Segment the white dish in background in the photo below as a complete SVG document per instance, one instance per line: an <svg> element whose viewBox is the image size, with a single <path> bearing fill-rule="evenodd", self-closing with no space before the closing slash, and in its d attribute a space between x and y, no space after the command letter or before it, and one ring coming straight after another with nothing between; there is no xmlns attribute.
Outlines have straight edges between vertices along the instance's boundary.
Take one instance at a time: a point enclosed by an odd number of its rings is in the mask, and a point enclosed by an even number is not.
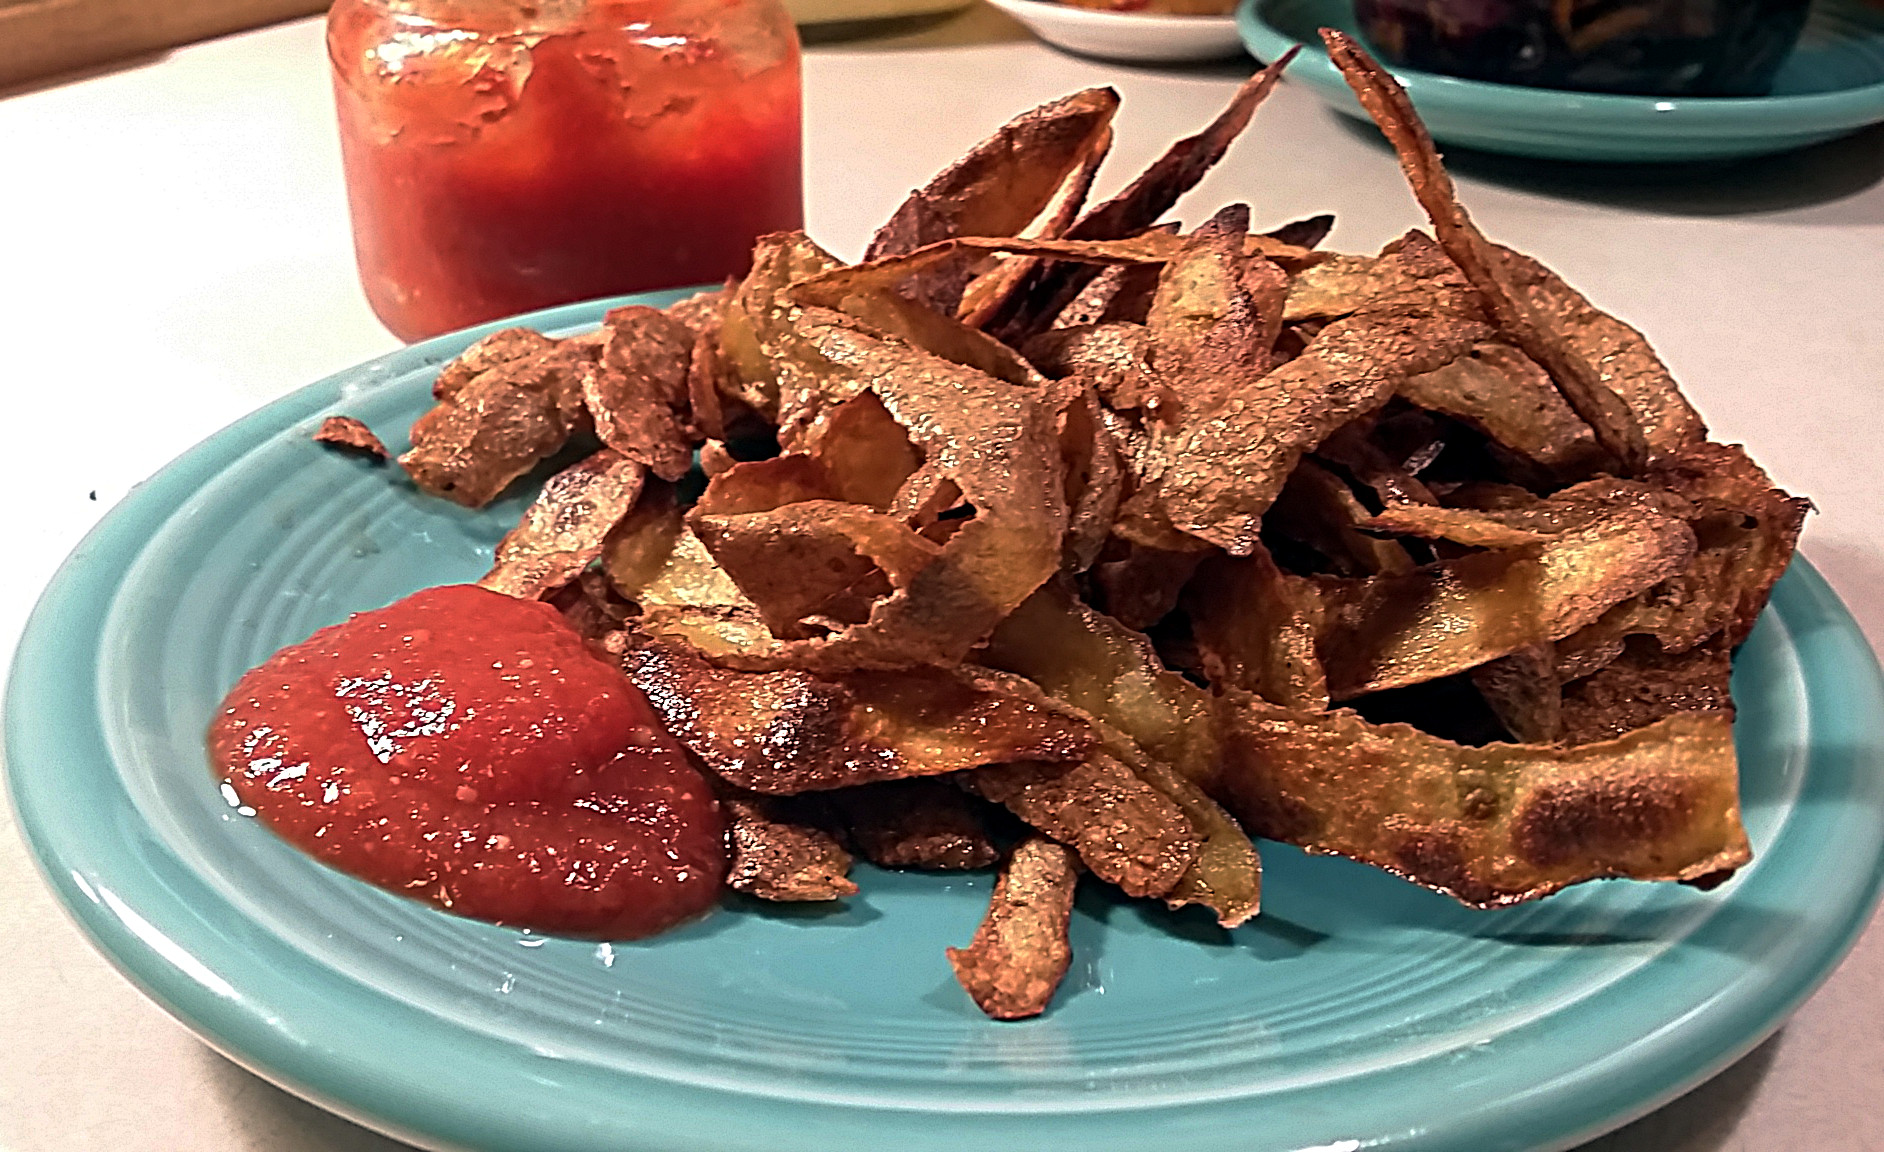
<svg viewBox="0 0 1884 1152"><path fill-rule="evenodd" d="M1042 40L1067 51L1111 60L1168 63L1224 59L1243 52L1234 16L1175 15L1090 10L1044 0L988 0L991 4L1018 20Z"/></svg>
<svg viewBox="0 0 1884 1152"><path fill-rule="evenodd" d="M973 0L785 0L785 5L796 23L801 25L874 20L941 14L966 7Z"/></svg>

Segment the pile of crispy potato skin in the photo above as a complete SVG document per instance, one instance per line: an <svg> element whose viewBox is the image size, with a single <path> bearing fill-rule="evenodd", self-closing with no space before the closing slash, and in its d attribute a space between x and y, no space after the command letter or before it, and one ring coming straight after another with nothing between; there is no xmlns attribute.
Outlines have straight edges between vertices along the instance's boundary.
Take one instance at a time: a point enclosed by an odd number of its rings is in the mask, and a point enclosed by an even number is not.
<svg viewBox="0 0 1884 1152"><path fill-rule="evenodd" d="M1022 115L909 198L852 266L797 233L764 237L745 280L672 306L616 308L596 332L558 340L515 328L486 337L444 369L401 463L422 488L477 507L552 458L570 459L499 547L486 587L549 600L624 667L723 791L736 889L763 900L828 901L854 893L852 853L889 868L1002 868L986 921L948 961L982 1010L1005 1019L1041 1012L1068 965L1067 920L1081 874L1236 925L1258 912L1258 837L1351 857L1482 908L1529 900L1595 877L1715 884L1750 859L1738 809L1728 670L1790 556L1807 504L1776 490L1740 447L1714 443L1647 342L1532 259L1487 242L1464 212L1405 96L1357 46L1330 32L1329 50L1391 142L1432 225L1367 256L1319 251L1331 217L1255 233L1241 204L1188 231L1159 223L1240 134L1288 61L1254 75L1215 122L1172 148L1112 201L1085 205L1119 101L1107 88L1082 91Z"/></svg>

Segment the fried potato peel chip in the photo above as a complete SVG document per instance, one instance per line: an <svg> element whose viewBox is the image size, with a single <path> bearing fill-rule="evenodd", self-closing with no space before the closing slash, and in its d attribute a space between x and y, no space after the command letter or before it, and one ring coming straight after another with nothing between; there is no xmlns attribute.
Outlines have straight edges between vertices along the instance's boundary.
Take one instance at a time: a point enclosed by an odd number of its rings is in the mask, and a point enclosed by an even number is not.
<svg viewBox="0 0 1884 1152"><path fill-rule="evenodd" d="M964 777L968 787L985 798L1000 803L1029 824L1073 849L1085 865L1096 875L1134 896L1161 896L1171 891L1197 858L1200 843L1181 809L1117 760L1101 751L1072 762L1016 762L980 768Z"/></svg>
<svg viewBox="0 0 1884 1152"><path fill-rule="evenodd" d="M1316 335L1300 356L1228 396L1217 406L1189 411L1171 437L1164 468L1156 483L1159 498L1174 525L1235 555L1247 555L1256 545L1262 517L1303 455L1350 419L1381 407L1405 378L1446 363L1490 334L1481 322L1446 313L1366 312L1332 323Z"/></svg>
<svg viewBox="0 0 1884 1152"><path fill-rule="evenodd" d="M1219 754L1207 692L1164 667L1143 637L1086 606L1062 583L1048 585L1015 610L992 635L980 658L990 666L1025 677L1048 695L1118 728L1149 757L1167 763L1192 780L1208 779Z"/></svg>
<svg viewBox="0 0 1884 1152"><path fill-rule="evenodd" d="M1546 469L1554 479L1569 481L1584 479L1599 468L1603 457L1587 424L1577 417L1550 382L1548 375L1518 349L1499 342L1487 342L1438 369L1406 379L1397 394L1423 409L1444 414L1478 430L1504 448Z"/></svg>
<svg viewBox="0 0 1884 1152"><path fill-rule="evenodd" d="M1214 557L1204 563L1185 592L1184 603L1209 681L1250 691L1275 704L1310 711L1324 710L1329 704L1328 682L1316 650L1324 608L1312 582L1281 571L1265 548L1258 546L1248 558Z"/></svg>
<svg viewBox="0 0 1884 1152"><path fill-rule="evenodd" d="M1140 233L1156 224L1228 151L1299 51L1293 50L1250 77L1232 97L1225 109L1199 133L1176 142L1114 198L1088 212L1065 232L1072 240L1112 240ZM1054 317L1083 290L1095 273L1089 268L1053 260L1033 269L1026 283L1012 295L1009 306L989 316L983 326L1011 346L1021 346L1027 338L1050 326Z"/></svg>
<svg viewBox="0 0 1884 1152"><path fill-rule="evenodd" d="M1370 725L1349 711L1305 715L1256 703L1227 711L1226 759L1212 792L1255 834L1364 861L1476 906L1491 907L1532 899L1588 879L1694 880L1739 867L1751 857L1738 812L1737 777L1730 720L1721 714L1682 713L1610 740L1573 747L1495 744L1478 748L1458 746L1405 725Z"/></svg>
<svg viewBox="0 0 1884 1152"><path fill-rule="evenodd" d="M812 811L817 798L760 795L723 785L716 789L728 823L727 843L730 857L727 884L733 890L771 902L823 902L857 894L858 886L847 877L853 859Z"/></svg>
<svg viewBox="0 0 1884 1152"><path fill-rule="evenodd" d="M690 404L688 383L695 340L685 325L645 305L612 309L603 320L607 336L599 363L583 378L582 395L601 441L625 457L640 462L663 480L676 481L691 467L694 442L686 424Z"/></svg>
<svg viewBox="0 0 1884 1152"><path fill-rule="evenodd" d="M947 957L959 983L986 1015L998 1019L1021 1019L1038 1015L1046 1008L1069 967L1072 955L1068 932L1079 867L1067 848L1037 835L1017 843L1003 867L984 918L967 949L948 948Z"/></svg>
<svg viewBox="0 0 1884 1152"><path fill-rule="evenodd" d="M1110 125L1120 100L1111 88L1092 88L1058 99L1015 118L909 197L872 239L865 253L865 262L905 254L932 243L964 236L1017 236L1058 204L1062 212L1075 211L1110 140ZM952 315L971 276L966 266L917 292L916 298Z"/></svg>
<svg viewBox="0 0 1884 1152"><path fill-rule="evenodd" d="M1640 331L1593 307L1586 298L1539 261L1506 248L1499 248L1508 281L1546 328L1562 334L1571 351L1583 361L1595 365L1602 385L1620 398L1630 409L1650 449L1659 456L1705 443L1708 429Z"/></svg>
<svg viewBox="0 0 1884 1152"><path fill-rule="evenodd" d="M785 646L782 659L794 666L828 671L959 662L1017 605L1058 570L1069 516L1058 420L1051 397L1016 388L936 356L838 324L808 328L804 338L825 359L852 367L938 475L952 482L973 514L951 533L934 560L870 608L868 619L821 638L795 640Z"/></svg>
<svg viewBox="0 0 1884 1152"><path fill-rule="evenodd" d="M500 330L480 339L441 369L433 384L433 397L440 401L450 401L471 381L489 370L521 362L556 349L557 341L532 330L518 327Z"/></svg>
<svg viewBox="0 0 1884 1152"><path fill-rule="evenodd" d="M597 349L570 341L542 346L546 338L519 330L504 330L483 339L442 370L434 390L440 402L419 417L410 430L412 448L398 459L419 488L469 507L482 507L535 465L556 453L588 419L582 408L582 380L594 371Z"/></svg>
<svg viewBox="0 0 1884 1152"><path fill-rule="evenodd" d="M1509 284L1501 255L1479 231L1460 202L1430 136L1398 82L1349 36L1331 28L1320 31L1330 56L1366 110L1397 153L1415 197L1432 222L1440 244L1476 290L1499 331L1547 371L1573 410L1590 426L1602 448L1631 471L1640 470L1648 462L1650 448L1633 413L1604 383L1596 365L1580 354L1563 336L1533 313L1526 298Z"/></svg>
<svg viewBox="0 0 1884 1152"><path fill-rule="evenodd" d="M1496 718L1516 741L1529 744L1549 744L1564 738L1563 690L1556 671L1554 646L1541 642L1471 669L1471 680Z"/></svg>
<svg viewBox="0 0 1884 1152"><path fill-rule="evenodd" d="M1042 258L1034 256L998 257L991 267L975 276L962 293L955 315L965 324L979 330L994 316L1004 311L1024 288ZM1053 200L1021 235L1031 238L1058 239L1075 223L1085 203L1097 174L1113 143L1113 133L1108 129L1094 138L1082 162L1060 187Z"/></svg>
<svg viewBox="0 0 1884 1152"><path fill-rule="evenodd" d="M1573 745L1615 738L1681 712L1716 712L1731 719L1734 711L1730 690L1732 651L1721 636L1684 652L1666 652L1645 636L1628 640L1624 652L1599 671L1562 689L1563 740Z"/></svg>
<svg viewBox="0 0 1884 1152"><path fill-rule="evenodd" d="M837 809L860 856L881 867L950 871L970 870L991 866L1000 856L976 801L958 787L932 776L839 789L828 794L830 803Z"/></svg>
<svg viewBox="0 0 1884 1152"><path fill-rule="evenodd" d="M1015 760L1061 762L1082 759L1095 738L1076 717L1016 696L994 674L926 668L825 678L800 671L747 672L715 666L699 653L675 643L653 640L634 646L624 655L624 668L661 715L669 730L719 776L740 787L767 794L791 794L908 777L935 775Z"/></svg>
<svg viewBox="0 0 1884 1152"><path fill-rule="evenodd" d="M1564 637L1594 623L1612 606L1686 569L1695 556L1695 537L1680 513L1681 501L1656 487L1606 478L1573 487L1527 511L1476 515L1520 517L1549 532L1543 544L1468 554L1403 573L1363 578L1316 578L1325 610L1324 627L1317 646L1334 700L1435 679L1466 670L1531 645Z"/></svg>
<svg viewBox="0 0 1884 1152"><path fill-rule="evenodd" d="M611 532L632 512L642 489L646 471L643 465L606 448L550 478L519 524L497 544L492 570L477 582L488 589L525 599L536 599L574 579L601 555Z"/></svg>
<svg viewBox="0 0 1884 1152"><path fill-rule="evenodd" d="M689 514L688 524L718 564L757 608L776 637L799 640L807 636L806 620L815 617L847 626L864 623L881 600L907 588L944 550L893 517L862 506L827 500L804 500L766 511L724 515Z"/></svg>
<svg viewBox="0 0 1884 1152"><path fill-rule="evenodd" d="M1213 911L1224 926L1232 927L1257 913L1260 896L1260 863L1250 839L1195 782L1212 774L1218 754L1216 726L1208 693L1163 667L1143 637L1081 603L1067 587L1056 582L1032 596L995 632L982 656L987 663L1023 676L1051 698L1087 717L1107 752L1181 809L1200 843L1197 859L1164 898L1172 905L1199 904Z"/></svg>
<svg viewBox="0 0 1884 1152"><path fill-rule="evenodd" d="M326 417L311 438L316 442L354 450L380 461L389 460L390 454L378 437L363 423L357 419L349 416L336 415Z"/></svg>
<svg viewBox="0 0 1884 1152"><path fill-rule="evenodd" d="M1611 609L1596 622L1556 644L1557 673L1566 684L1598 671L1621 653L1629 636L1652 636L1663 652L1683 653L1724 630L1729 647L1743 642L1764 607L1772 588L1789 563L1810 502L1775 489L1764 472L1737 446L1705 443L1663 458L1653 478L1690 502L1698 549L1694 562L1682 572Z"/></svg>
<svg viewBox="0 0 1884 1152"><path fill-rule="evenodd" d="M1507 523L1495 514L1470 509L1445 507L1428 504L1389 504L1379 513L1360 523L1359 528L1437 540L1447 540L1473 547L1493 549L1522 547L1543 544L1551 533L1517 524Z"/></svg>

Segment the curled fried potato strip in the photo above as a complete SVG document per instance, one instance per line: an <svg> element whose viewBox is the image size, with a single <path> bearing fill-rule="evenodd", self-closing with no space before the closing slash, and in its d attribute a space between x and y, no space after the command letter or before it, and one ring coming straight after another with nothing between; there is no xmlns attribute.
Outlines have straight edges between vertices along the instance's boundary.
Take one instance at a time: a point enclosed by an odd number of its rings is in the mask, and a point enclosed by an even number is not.
<svg viewBox="0 0 1884 1152"><path fill-rule="evenodd" d="M997 676L970 669L923 668L826 678L795 670L750 672L718 667L694 650L656 638L628 648L623 667L661 715L669 730L723 780L757 793L792 794L909 777L935 775L1009 761L1076 762L1096 743L1093 733L1076 715L1047 707L1009 691Z"/></svg>
<svg viewBox="0 0 1884 1152"><path fill-rule="evenodd" d="M1079 867L1069 850L1045 837L1033 836L1014 846L991 896L990 907L968 948L947 950L948 960L959 982L986 1014L997 1019L1019 1019L1039 1015L1049 1003L1071 963L1069 926Z"/></svg>
<svg viewBox="0 0 1884 1152"><path fill-rule="evenodd" d="M1363 106L1396 151L1414 195L1430 219L1440 244L1471 284L1500 332L1546 370L1573 410L1589 425L1601 446L1626 469L1637 472L1649 462L1651 448L1633 411L1605 384L1598 366L1532 309L1529 298L1511 283L1501 255L1478 229L1459 200L1430 135L1400 85L1354 39L1332 28L1320 31L1331 57Z"/></svg>
<svg viewBox="0 0 1884 1152"><path fill-rule="evenodd" d="M572 580L600 556L611 533L636 505L647 473L644 465L607 448L550 478L519 524L497 544L493 569L479 581L481 586L513 596L534 600Z"/></svg>
<svg viewBox="0 0 1884 1152"><path fill-rule="evenodd" d="M1686 502L1652 486L1612 479L1593 481L1566 490L1528 512L1480 513L1488 526L1504 515L1546 535L1540 544L1473 553L1404 573L1356 579L1317 578L1326 615L1317 646L1333 700L1346 700L1365 693L1427 681L1462 671L1537 643L1560 639L1598 621L1607 609L1687 569L1695 554L1695 537L1681 513Z"/></svg>
<svg viewBox="0 0 1884 1152"><path fill-rule="evenodd" d="M1720 713L1681 712L1616 738L1567 748L1551 745L1458 746L1405 725L1370 725L1348 711L1306 715L1255 702L1226 710L1227 756L1212 791L1257 835L1362 860L1477 906L1490 907L1531 899L1587 879L1700 880L1741 866L1751 857L1739 818L1731 720Z"/></svg>

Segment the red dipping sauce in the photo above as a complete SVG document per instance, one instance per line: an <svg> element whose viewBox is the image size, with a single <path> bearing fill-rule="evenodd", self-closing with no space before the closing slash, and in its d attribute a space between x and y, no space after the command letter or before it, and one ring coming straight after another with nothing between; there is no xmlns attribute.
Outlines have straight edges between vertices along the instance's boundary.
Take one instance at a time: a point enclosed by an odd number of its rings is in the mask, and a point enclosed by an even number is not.
<svg viewBox="0 0 1884 1152"><path fill-rule="evenodd" d="M336 0L329 14L328 41L357 257L365 292L376 314L398 337L411 341L515 313L604 295L712 282L745 274L757 236L802 227L800 55L795 29L779 0L349 0Z"/></svg>
<svg viewBox="0 0 1884 1152"><path fill-rule="evenodd" d="M624 939L656 934L713 906L727 871L721 814L708 786L623 673L594 654L553 608L465 585L429 589L315 634L243 676L209 731L213 766L241 800L282 836L325 862L366 880L467 916L553 933Z"/></svg>

